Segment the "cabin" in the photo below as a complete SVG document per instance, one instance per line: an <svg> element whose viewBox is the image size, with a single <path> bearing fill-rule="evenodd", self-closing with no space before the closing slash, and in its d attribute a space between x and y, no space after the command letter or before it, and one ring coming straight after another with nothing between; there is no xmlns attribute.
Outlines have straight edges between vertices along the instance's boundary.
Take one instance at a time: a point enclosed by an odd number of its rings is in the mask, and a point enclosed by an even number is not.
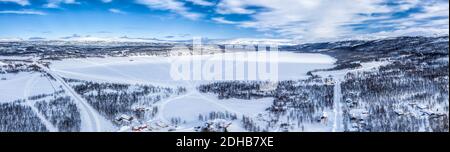
<svg viewBox="0 0 450 152"><path fill-rule="evenodd" d="M399 116L405 115L405 113L401 110L397 109L393 111Z"/></svg>
<svg viewBox="0 0 450 152"><path fill-rule="evenodd" d="M130 116L124 114L116 118L116 121L119 122L129 122L133 120L133 118L134 117Z"/></svg>
<svg viewBox="0 0 450 152"><path fill-rule="evenodd" d="M168 125L162 122L158 121L157 123L156 121L156 125L161 128L165 128L170 127Z"/></svg>
<svg viewBox="0 0 450 152"><path fill-rule="evenodd" d="M137 107L133 109L135 110L133 111L138 112L145 112L147 109L143 107Z"/></svg>
<svg viewBox="0 0 450 152"><path fill-rule="evenodd" d="M429 118L436 119L441 117L445 117L446 115L442 113L433 113L429 115Z"/></svg>
<svg viewBox="0 0 450 152"><path fill-rule="evenodd" d="M326 123L328 118L328 116L326 112L323 112L322 116L320 118L320 122L322 123Z"/></svg>
<svg viewBox="0 0 450 152"><path fill-rule="evenodd" d="M148 127L148 125L144 124L143 125L137 126L132 127L132 131L138 132L146 130Z"/></svg>
<svg viewBox="0 0 450 152"><path fill-rule="evenodd" d="M428 108L427 106L422 104L418 104L417 107L422 110L424 110Z"/></svg>
<svg viewBox="0 0 450 152"><path fill-rule="evenodd" d="M328 85L334 85L335 83L333 79L331 78L326 78L325 80L325 84Z"/></svg>

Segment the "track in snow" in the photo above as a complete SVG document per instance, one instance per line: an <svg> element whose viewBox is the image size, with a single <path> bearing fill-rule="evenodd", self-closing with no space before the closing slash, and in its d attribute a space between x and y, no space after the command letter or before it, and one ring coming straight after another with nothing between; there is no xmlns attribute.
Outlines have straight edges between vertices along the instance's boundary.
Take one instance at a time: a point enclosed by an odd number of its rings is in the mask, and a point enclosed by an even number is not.
<svg viewBox="0 0 450 152"><path fill-rule="evenodd" d="M30 97L29 91L35 81L35 80L37 76L32 76L32 78L28 80L26 86L24 90L24 95L25 101L24 105L30 107L31 109L36 115L44 125L49 132L58 132L58 128L56 127L49 121L47 119L33 104L28 101L28 97Z"/></svg>
<svg viewBox="0 0 450 152"><path fill-rule="evenodd" d="M100 120L99 120L101 116L96 112L96 110L91 107L88 102L72 89L72 87L63 80L62 77L52 71L46 67L43 66L39 64L36 64L45 71L59 82L64 90L74 99L77 105L80 110L80 113L82 118L85 122L82 122L82 131L91 132L95 132L106 131L102 129L102 126ZM84 127L83 128L83 123L84 123Z"/></svg>

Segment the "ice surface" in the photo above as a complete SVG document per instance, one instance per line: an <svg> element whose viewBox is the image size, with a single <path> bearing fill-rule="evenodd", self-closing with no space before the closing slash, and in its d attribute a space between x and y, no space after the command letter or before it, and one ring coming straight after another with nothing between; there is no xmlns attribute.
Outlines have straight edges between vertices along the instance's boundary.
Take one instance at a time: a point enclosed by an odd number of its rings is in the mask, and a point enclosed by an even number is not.
<svg viewBox="0 0 450 152"><path fill-rule="evenodd" d="M183 64L187 64L199 61L203 63L222 63L228 60L243 61L251 61L251 58L245 58L241 56L242 54L237 53L235 58L230 54L221 55L185 56L174 56L170 57L148 56L122 57L93 58L81 59L70 59L59 61L54 61L51 66L51 69L55 70L64 77L87 80L127 83L148 83L158 85L170 86L177 85L187 85L193 83L188 81L181 81L171 76L171 67L175 61ZM278 53L278 60L272 61L278 63L278 80L288 80L305 78L307 72L316 69L324 69L333 67L335 59L329 56L321 54L315 54L284 52ZM249 52L247 56L257 56L257 52ZM266 62L262 63L258 61L258 64L266 64ZM192 69L191 75L196 72Z"/></svg>

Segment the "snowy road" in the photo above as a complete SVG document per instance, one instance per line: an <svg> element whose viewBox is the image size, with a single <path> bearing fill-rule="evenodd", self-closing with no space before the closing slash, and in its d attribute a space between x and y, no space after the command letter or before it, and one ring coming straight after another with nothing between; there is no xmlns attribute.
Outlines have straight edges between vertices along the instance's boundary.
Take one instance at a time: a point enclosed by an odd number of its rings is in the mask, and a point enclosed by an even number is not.
<svg viewBox="0 0 450 152"><path fill-rule="evenodd" d="M102 124L108 121L104 118L94 109L90 106L88 102L77 93L73 89L73 88L62 79L63 78L46 67L39 64L37 64L37 65L49 74L54 78L55 78L57 82L61 84L62 88L72 97L80 110L81 118L82 121L81 126L81 131L88 132L97 132L106 131L110 129L104 127L109 126L111 125L109 125L103 126ZM105 119L105 120L101 121L100 119Z"/></svg>
<svg viewBox="0 0 450 152"><path fill-rule="evenodd" d="M342 117L341 100L342 100L341 83L339 79L337 79L335 80L334 89L334 100L333 98L334 106L333 110L334 112L334 118L332 132L334 132L341 131Z"/></svg>
<svg viewBox="0 0 450 152"><path fill-rule="evenodd" d="M368 71L376 69L384 65L386 65L390 63L387 61L372 61L374 62L369 62L359 63L363 66L362 67L355 69L347 70L325 71L318 72L314 73L322 77L326 77L330 76L334 79L335 83L333 91L334 96L333 97L334 106L333 111L334 114L333 119L333 126L331 131L334 132L341 132L345 131L342 126L343 124L342 97L343 99L341 87L341 82L345 81L345 75L348 73L355 72Z"/></svg>

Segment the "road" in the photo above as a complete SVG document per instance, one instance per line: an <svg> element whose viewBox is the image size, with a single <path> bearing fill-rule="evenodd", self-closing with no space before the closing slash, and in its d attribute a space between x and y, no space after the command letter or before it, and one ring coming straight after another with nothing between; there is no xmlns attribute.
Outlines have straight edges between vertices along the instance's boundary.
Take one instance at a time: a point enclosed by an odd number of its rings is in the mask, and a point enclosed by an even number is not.
<svg viewBox="0 0 450 152"><path fill-rule="evenodd" d="M44 66L37 63L35 64L38 65L38 66L54 78L55 78L57 82L61 84L62 87L68 95L72 97L80 110L81 117L82 121L82 125L81 131L88 132L96 132L105 131L100 127L102 126L100 120L99 120L101 116L97 113L97 111L90 106L88 102L77 93L73 89L70 85L65 82L62 77L48 68Z"/></svg>
<svg viewBox="0 0 450 152"><path fill-rule="evenodd" d="M334 105L333 112L334 110L334 115L332 132L342 131L341 130L342 118L341 99L342 101L341 83L339 79L335 79L334 89L334 100L333 98Z"/></svg>

